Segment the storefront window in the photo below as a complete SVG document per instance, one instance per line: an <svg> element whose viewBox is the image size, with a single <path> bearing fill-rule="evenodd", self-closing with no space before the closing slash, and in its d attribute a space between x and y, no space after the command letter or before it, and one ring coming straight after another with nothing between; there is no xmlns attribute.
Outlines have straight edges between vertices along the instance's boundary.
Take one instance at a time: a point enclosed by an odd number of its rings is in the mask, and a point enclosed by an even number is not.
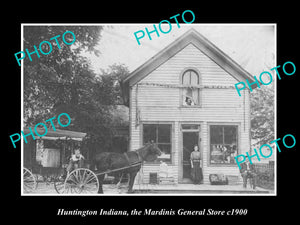
<svg viewBox="0 0 300 225"><path fill-rule="evenodd" d="M238 155L238 126L234 125L211 125L210 128L210 163L213 164L235 164L235 162L234 157Z"/></svg>
<svg viewBox="0 0 300 225"><path fill-rule="evenodd" d="M144 124L143 127L143 142L144 146L147 143L152 141L157 144L157 145L162 152L162 155L157 158L156 162L164 161L165 162L171 162L171 124Z"/></svg>

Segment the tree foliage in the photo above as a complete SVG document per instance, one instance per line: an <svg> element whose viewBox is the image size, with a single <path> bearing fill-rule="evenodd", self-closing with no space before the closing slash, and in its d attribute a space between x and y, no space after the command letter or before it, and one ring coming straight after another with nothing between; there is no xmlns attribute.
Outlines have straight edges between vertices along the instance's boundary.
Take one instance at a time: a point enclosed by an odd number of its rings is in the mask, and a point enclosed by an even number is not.
<svg viewBox="0 0 300 225"><path fill-rule="evenodd" d="M251 94L251 136L255 141L254 145L260 145L268 143L274 139L274 83L260 88L256 88Z"/></svg>
<svg viewBox="0 0 300 225"><path fill-rule="evenodd" d="M61 37L57 38L62 49L58 48L55 41L50 41L53 47L52 52L48 55L41 55L39 59L34 53L32 56L32 61L24 60L24 122L26 126L33 126L50 118L64 112L70 115L72 122L66 129L88 133L84 144L86 148L96 151L102 151L109 147L114 125L114 119L111 113L115 105L120 104L120 87L119 82L120 78L129 72L123 65L114 65L108 70L96 75L93 71L87 58L83 57L82 53L88 51L97 55L99 53L95 48L101 37L101 33L102 27L96 26L24 26L24 49L28 48L29 52L33 52L33 45L39 46L40 42L45 40L49 41L54 36L61 35L68 30L73 32L76 37L75 43L69 46L63 43ZM72 42L73 36L65 38L71 38L67 42Z"/></svg>
<svg viewBox="0 0 300 225"><path fill-rule="evenodd" d="M35 54L31 54L32 62L26 57L24 61L24 114L25 124L30 125L50 115L54 104L59 104L65 98L71 98L80 83L84 80L93 80L94 74L89 69L89 63L86 58L82 57L80 53L87 51L99 53L94 49L100 38L101 27L67 26L24 26L24 48L30 52L34 52L34 45L38 47L41 42L46 40L51 42L52 46L52 52L47 55L40 54L40 58ZM76 36L76 40L74 44L70 46L63 43L62 36L68 30L73 32ZM58 35L61 35L57 39L61 49L59 49L55 40L50 41L49 39ZM66 40L74 38L66 35ZM49 45L41 45L46 48ZM77 101L73 97L72 101Z"/></svg>

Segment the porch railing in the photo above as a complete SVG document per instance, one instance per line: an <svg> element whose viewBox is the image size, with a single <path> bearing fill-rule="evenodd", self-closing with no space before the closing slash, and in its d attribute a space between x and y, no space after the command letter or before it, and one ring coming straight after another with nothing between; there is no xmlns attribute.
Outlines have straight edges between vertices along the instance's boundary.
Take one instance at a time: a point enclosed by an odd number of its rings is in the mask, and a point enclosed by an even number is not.
<svg viewBox="0 0 300 225"><path fill-rule="evenodd" d="M274 161L270 161L269 163L255 163L253 164L256 172L257 174L257 186L260 187L267 189L274 189L274 170L275 168Z"/></svg>

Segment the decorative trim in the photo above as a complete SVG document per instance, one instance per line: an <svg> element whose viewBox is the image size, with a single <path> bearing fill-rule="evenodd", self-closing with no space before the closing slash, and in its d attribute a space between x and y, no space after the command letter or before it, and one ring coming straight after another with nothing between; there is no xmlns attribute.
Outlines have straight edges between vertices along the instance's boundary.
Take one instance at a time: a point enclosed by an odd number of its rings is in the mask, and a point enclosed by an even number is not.
<svg viewBox="0 0 300 225"><path fill-rule="evenodd" d="M208 89L235 89L235 87L234 86L216 85L184 85L168 84L152 83L146 82L142 82L138 84L141 86L151 86L156 87L173 88L191 88Z"/></svg>

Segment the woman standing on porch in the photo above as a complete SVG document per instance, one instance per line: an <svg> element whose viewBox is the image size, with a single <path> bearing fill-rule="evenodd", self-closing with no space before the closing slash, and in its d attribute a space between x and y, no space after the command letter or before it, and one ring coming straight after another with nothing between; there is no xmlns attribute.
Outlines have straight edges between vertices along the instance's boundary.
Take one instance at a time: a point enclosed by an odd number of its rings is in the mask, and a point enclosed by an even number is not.
<svg viewBox="0 0 300 225"><path fill-rule="evenodd" d="M201 164L201 154L197 145L194 146L194 151L192 152L190 157L191 163L191 177L194 183L195 184L199 184L202 180L203 178Z"/></svg>

